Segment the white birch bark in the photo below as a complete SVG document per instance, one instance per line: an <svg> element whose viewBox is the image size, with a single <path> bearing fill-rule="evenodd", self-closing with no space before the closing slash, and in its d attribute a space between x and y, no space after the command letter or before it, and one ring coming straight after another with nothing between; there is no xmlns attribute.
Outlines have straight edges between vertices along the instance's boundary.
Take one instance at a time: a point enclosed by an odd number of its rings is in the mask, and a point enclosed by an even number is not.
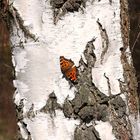
<svg viewBox="0 0 140 140"><path fill-rule="evenodd" d="M128 64L131 64L131 56L129 48L125 51L124 50L120 51L120 48L125 48L121 31L121 16L120 18L121 10L120 11L121 5L119 0L102 0L100 1L96 0L86 1L86 7L82 11L71 13L69 12L59 19L56 25L53 22L53 10L49 0L15 0L12 6L16 8L18 13L24 22L18 21L14 8L10 8L13 12L14 18L13 31L11 35L11 41L13 46L13 61L15 69L16 78L14 82L16 89L14 100L17 108L23 106L23 113L19 122L18 123L21 133L23 139L44 140L70 140L74 139L74 132L77 125L80 125L80 120L72 118L70 119L66 118L62 110L55 110L56 116L51 117L49 113L40 112L40 110L46 103L51 93L54 92L57 98L57 101L62 107L67 96L69 100L75 99L75 92L78 89L74 86L70 89L69 82L64 78L62 78L62 74L60 68L59 57L64 56L69 59L72 59L78 68L81 55L86 64L86 59L83 53L88 42L94 37L96 38L94 43L96 59L95 65L92 69L92 81L101 92L108 96L122 93L122 89L124 86L128 87L127 79L124 73L124 67L126 66L124 57L127 53ZM100 140L115 140L116 135L112 131L112 127L109 121L104 122L95 120L95 129L99 132ZM128 98L124 92L121 96L128 107L128 116L131 111L128 105ZM138 140L138 133L133 129L134 139ZM21 24L23 23L27 30L21 29ZM33 111L29 111L33 104L34 106ZM28 32L26 37L23 31ZM88 126L93 125L91 122ZM136 115L136 113L132 113L130 114ZM127 140L128 136L124 136ZM138 123L135 124L139 127ZM135 82L133 86L136 86ZM120 140L124 138L121 137Z"/></svg>

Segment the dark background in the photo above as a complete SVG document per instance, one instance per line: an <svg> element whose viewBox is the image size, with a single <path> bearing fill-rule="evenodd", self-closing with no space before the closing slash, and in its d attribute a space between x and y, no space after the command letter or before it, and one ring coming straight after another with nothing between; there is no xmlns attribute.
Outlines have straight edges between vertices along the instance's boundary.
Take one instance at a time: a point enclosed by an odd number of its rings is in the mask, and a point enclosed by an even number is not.
<svg viewBox="0 0 140 140"><path fill-rule="evenodd" d="M138 83L138 88L139 100L140 98L140 0L129 0L129 6L130 22L130 46L132 54L132 55L134 66L136 70L137 77Z"/></svg>
<svg viewBox="0 0 140 140"><path fill-rule="evenodd" d="M11 60L11 51L9 43L9 32L7 28L5 20L0 16L0 140L14 140L16 135L17 128L16 121L16 117L15 110L13 102L13 96L14 92L13 81L14 77L13 76L13 69Z"/></svg>

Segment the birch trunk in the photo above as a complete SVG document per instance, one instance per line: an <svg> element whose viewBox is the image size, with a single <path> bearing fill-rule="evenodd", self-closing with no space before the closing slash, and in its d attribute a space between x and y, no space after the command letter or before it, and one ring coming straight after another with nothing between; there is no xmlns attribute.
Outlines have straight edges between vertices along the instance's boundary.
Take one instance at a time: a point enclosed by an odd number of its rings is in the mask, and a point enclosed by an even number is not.
<svg viewBox="0 0 140 140"><path fill-rule="evenodd" d="M16 106L18 117L18 124L20 129L18 139L49 140L97 140L138 140L139 136L138 129L139 125L137 89L137 84L129 47L129 29L128 6L127 0L103 0L99 1L91 0L86 1L82 0L69 0L65 1L61 0L54 1L36 0L37 1L29 0L15 0L10 7L12 32L11 33L11 40L13 52L13 63L15 67L15 77L14 84L16 88L14 99ZM77 81L77 85L63 77L60 67L60 55L73 61L78 70Z"/></svg>

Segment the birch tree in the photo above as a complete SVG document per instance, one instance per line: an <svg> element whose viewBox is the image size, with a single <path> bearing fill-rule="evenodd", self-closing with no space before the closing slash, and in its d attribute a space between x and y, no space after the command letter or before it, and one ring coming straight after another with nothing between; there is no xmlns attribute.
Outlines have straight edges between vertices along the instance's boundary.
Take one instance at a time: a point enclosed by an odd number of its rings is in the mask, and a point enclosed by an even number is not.
<svg viewBox="0 0 140 140"><path fill-rule="evenodd" d="M137 140L140 138L138 130L139 126L139 111L137 92L137 83L131 57L131 53L129 49L129 28L128 5L127 0L40 0L27 0L15 0L9 2L9 11L11 19L11 42L13 57L13 62L15 69L15 77L14 84L16 88L14 99L16 106L18 120L19 132L18 139L33 140L93 140ZM60 61L60 57L72 64L67 69L63 70L61 66L65 63ZM73 68L75 68L75 73L67 73Z"/></svg>

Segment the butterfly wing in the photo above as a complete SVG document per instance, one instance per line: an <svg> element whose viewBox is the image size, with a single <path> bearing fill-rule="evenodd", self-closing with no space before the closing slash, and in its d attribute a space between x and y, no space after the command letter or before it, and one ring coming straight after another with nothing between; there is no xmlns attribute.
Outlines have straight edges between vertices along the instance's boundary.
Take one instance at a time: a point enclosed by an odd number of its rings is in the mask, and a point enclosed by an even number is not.
<svg viewBox="0 0 140 140"><path fill-rule="evenodd" d="M67 71L65 73L66 78L67 78L73 82L75 82L77 79L77 69L75 65L74 67L73 67Z"/></svg>
<svg viewBox="0 0 140 140"><path fill-rule="evenodd" d="M74 64L74 62L72 60L68 59L67 60L64 56L60 56L60 64L61 70L63 74L71 68Z"/></svg>

